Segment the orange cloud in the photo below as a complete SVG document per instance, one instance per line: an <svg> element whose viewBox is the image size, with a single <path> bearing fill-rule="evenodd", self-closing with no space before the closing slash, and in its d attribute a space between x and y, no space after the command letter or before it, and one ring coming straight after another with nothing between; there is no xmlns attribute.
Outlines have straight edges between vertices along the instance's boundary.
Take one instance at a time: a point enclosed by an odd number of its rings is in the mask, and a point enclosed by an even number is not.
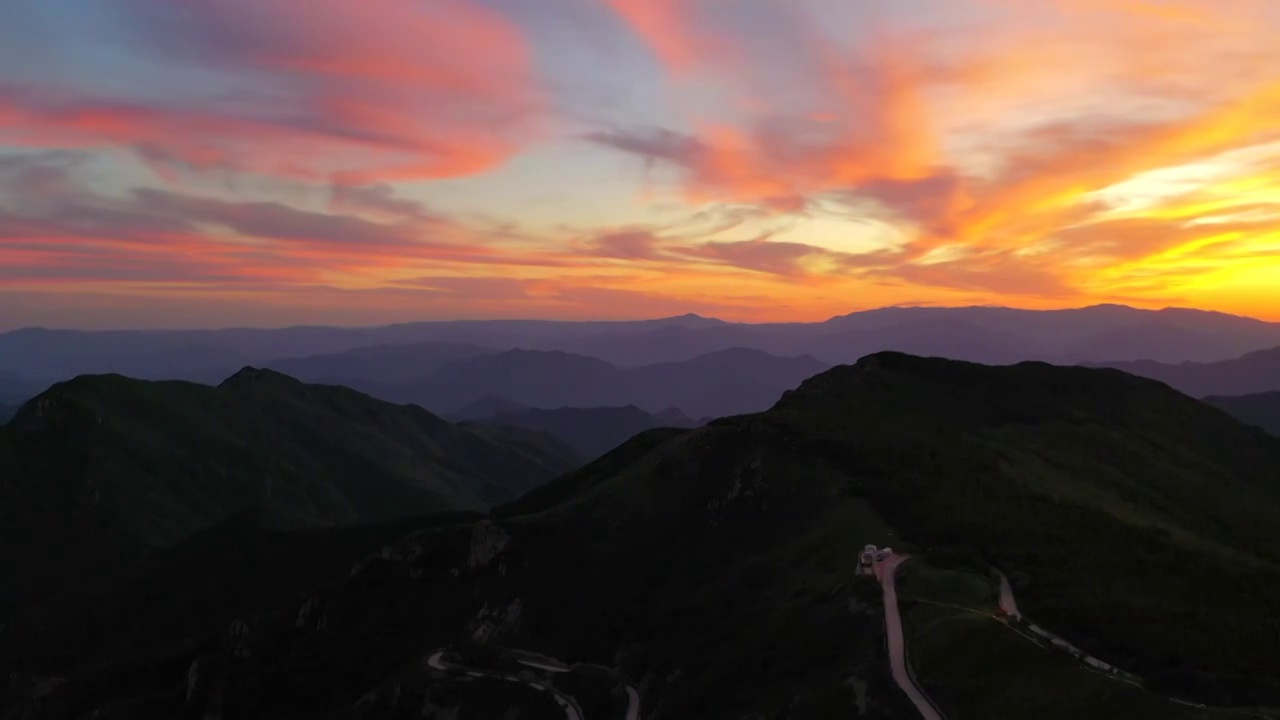
<svg viewBox="0 0 1280 720"><path fill-rule="evenodd" d="M681 163L689 172L689 197L697 203L712 199L763 203L782 209L794 209L806 196L871 180L918 180L931 175L939 158L936 138L921 94L921 69L915 66L910 48L896 48L887 43L871 60L857 58L828 37L793 3L752 1L732 12L713 0L682 2L675 0L608 0L610 4L650 46L677 83L685 83L696 96L714 91L730 93L734 109L727 120L691 108L687 122L697 129L696 142L676 138L656 156ZM739 10L750 10L761 15L760 36L736 35L723 25ZM644 148L645 138L617 133L596 135L616 146ZM752 43L773 33L786 39L785 47L758 47ZM771 87L780 70L793 72L800 81Z"/></svg>
<svg viewBox="0 0 1280 720"><path fill-rule="evenodd" d="M1033 8L1021 2L986 0L995 21L955 31L877 27L874 38L845 46L839 29L823 33L796 3L753 1L738 9L765 17L793 54L777 54L766 32L741 32L713 0L686 3L611 0L610 4L649 45L675 81L691 94L706 93L708 77L742 100L728 117L707 118L697 102L686 105L690 135L646 129L596 133L592 140L685 170L684 185L689 200L747 202L785 212L803 212L825 197L849 206L839 214L879 219L907 228L911 238L896 252L874 249L862 260L817 265L860 281L889 276L920 286L988 292L1002 297L1135 298L1129 279L1168 262L1164 253L1177 249L1191 276L1217 261L1241 263L1237 252L1280 226L1280 220L1266 208L1252 207L1231 243L1205 242L1211 230L1183 224L1238 203L1221 198L1127 223L1105 222L1098 192L1148 171L1181 165L1280 138L1280 84L1259 69L1280 60L1280 47L1273 44L1275 8L1250 0L1224 6L1196 0L1176 2L1061 0ZM808 92L759 92L777 69ZM1164 288L1145 286L1151 302L1160 302L1184 290L1167 272ZM780 257L788 248L772 242L763 250Z"/></svg>
<svg viewBox="0 0 1280 720"><path fill-rule="evenodd" d="M33 148L126 148L166 174L194 168L276 176L263 198L240 186L137 190L68 181L74 158L0 171L0 286L66 292L72 284L115 292L255 295L285 304L292 290L318 308L326 291L370 313L617 315L696 309L740 319L810 319L893 302L1008 303L1037 308L1113 300L1152 305L1192 302L1280 317L1280 263L1279 161L1263 150L1280 137L1275 4L1258 0L1049 0L962 0L936 3L937 17L831 0L605 0L597 7L649 50L670 107L644 108L644 125L585 123L581 137L669 171L648 176L672 183L650 212L585 227L571 211L526 230L526 208L493 207L504 218L483 222L450 207L450 201L482 183L396 184L490 172L544 136L549 108L526 32L477 2L386 0L376 10L347 0L315 0L303 14L288 0L119 0L120 12L139 29L139 46L155 60L214 72L230 86L106 97L63 86L0 85L0 143ZM530 187L507 188L514 172L481 191L522 200L557 182L558 165L549 164ZM631 79L601 65L621 108L633 101ZM558 46L537 49L539 68L563 62ZM554 81L557 96L579 79L577 66Z"/></svg>

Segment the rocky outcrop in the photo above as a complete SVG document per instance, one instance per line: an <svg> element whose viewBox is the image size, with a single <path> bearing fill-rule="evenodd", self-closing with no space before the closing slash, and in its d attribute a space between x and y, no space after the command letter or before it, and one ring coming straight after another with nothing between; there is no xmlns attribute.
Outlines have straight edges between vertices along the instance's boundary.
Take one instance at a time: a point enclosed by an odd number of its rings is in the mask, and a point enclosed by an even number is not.
<svg viewBox="0 0 1280 720"><path fill-rule="evenodd" d="M230 658L245 659L257 656L276 647L293 628L290 623L277 612L260 612L248 617L237 618L230 623L223 638L223 649Z"/></svg>
<svg viewBox="0 0 1280 720"><path fill-rule="evenodd" d="M325 612L325 599L319 595L314 595L306 600L299 609L295 622L295 629L324 631L327 626Z"/></svg>
<svg viewBox="0 0 1280 720"><path fill-rule="evenodd" d="M468 558L468 567L474 569L487 567L509 544L511 537L499 526L488 521L477 522L473 527Z"/></svg>
<svg viewBox="0 0 1280 720"><path fill-rule="evenodd" d="M222 720L226 687L226 681L222 676L226 669L225 659L214 656L207 656L195 659L188 669L187 680L186 705L203 720Z"/></svg>
<svg viewBox="0 0 1280 720"><path fill-rule="evenodd" d="M207 689L208 679L205 675L205 668L198 658L189 667L187 675L187 681L186 700L189 705L197 701Z"/></svg>
<svg viewBox="0 0 1280 720"><path fill-rule="evenodd" d="M44 433L60 434L86 432L101 425L103 420L100 414L90 406L59 391L59 385L49 391L24 405L12 418L10 428L21 433L33 435Z"/></svg>
<svg viewBox="0 0 1280 720"><path fill-rule="evenodd" d="M480 643L489 642L503 634L515 630L519 623L522 613L522 605L520 599L516 598L505 606L491 607L486 603L468 627L472 639Z"/></svg>

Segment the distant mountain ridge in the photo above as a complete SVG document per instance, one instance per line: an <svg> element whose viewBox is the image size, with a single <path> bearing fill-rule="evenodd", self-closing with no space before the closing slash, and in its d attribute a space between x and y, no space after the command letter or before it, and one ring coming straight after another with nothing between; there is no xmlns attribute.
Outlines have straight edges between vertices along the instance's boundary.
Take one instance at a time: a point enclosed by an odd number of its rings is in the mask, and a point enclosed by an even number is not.
<svg viewBox="0 0 1280 720"><path fill-rule="evenodd" d="M510 409L474 419L493 425L507 425L545 432L564 441L573 448L586 460L593 460L643 432L661 427L692 428L700 423L678 410L670 409L656 414L647 412L633 405L621 407L565 407L554 409Z"/></svg>
<svg viewBox="0 0 1280 720"><path fill-rule="evenodd" d="M1242 422L1260 427L1275 435L1280 435L1280 390L1256 394L1226 397L1222 396L1212 396L1204 398L1205 402L1224 410Z"/></svg>
<svg viewBox="0 0 1280 720"><path fill-rule="evenodd" d="M475 345L438 342L413 343L362 347L335 353L275 360L265 363L267 367L307 382L339 384L369 380L391 383L417 380L448 363L500 352L502 350Z"/></svg>
<svg viewBox="0 0 1280 720"><path fill-rule="evenodd" d="M1280 390L1280 346L1248 353L1240 357L1211 363L1188 362L1177 364L1158 363L1153 361L1093 363L1090 366L1115 368L1129 373L1161 381L1195 397L1214 396L1239 396Z"/></svg>
<svg viewBox="0 0 1280 720"><path fill-rule="evenodd" d="M576 322L517 320L423 322L363 328L304 327L261 329L96 332L26 329L0 334L0 367L39 387L80 374L114 372L142 378L214 382L246 364L272 367L283 359L338 354L381 346L436 343L508 350L517 348L565 352L602 359L622 368L681 361L739 346L781 356L811 355L829 364L850 363L865 355L890 350L996 364L1038 359L1063 364L1149 360L1162 362L1219 361L1280 344L1280 324L1224 314L1184 309L1140 310L1115 304L1065 310L1036 311L994 307L895 307L857 312L813 323L733 323L692 315L641 321ZM309 379L331 379L289 366Z"/></svg>
<svg viewBox="0 0 1280 720"><path fill-rule="evenodd" d="M351 387L392 402L417 404L449 417L462 413L475 417L474 406L492 398L524 408L556 409L563 407L597 408L635 406L651 414L675 407L692 417L721 416L758 411L769 407L783 392L831 366L810 356L779 357L755 350L734 348L679 362L623 368L595 358L557 351L513 350L444 363L417 381L392 383L370 380L351 380Z"/></svg>

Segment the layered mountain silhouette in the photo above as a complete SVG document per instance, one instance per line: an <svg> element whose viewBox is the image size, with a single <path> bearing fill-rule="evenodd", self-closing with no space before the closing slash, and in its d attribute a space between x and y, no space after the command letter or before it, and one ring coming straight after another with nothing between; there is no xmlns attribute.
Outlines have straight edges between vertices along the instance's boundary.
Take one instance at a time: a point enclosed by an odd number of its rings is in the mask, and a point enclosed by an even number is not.
<svg viewBox="0 0 1280 720"><path fill-rule="evenodd" d="M675 408L659 413L649 413L633 405L618 407L537 409L533 408L504 410L474 419L493 425L507 425L545 432L564 441L585 459L592 460L617 447L629 439L647 430L663 427L690 428L701 424ZM474 412L474 404L466 414Z"/></svg>
<svg viewBox="0 0 1280 720"><path fill-rule="evenodd" d="M1260 427L1274 434L1280 435L1280 392L1268 392L1251 395L1225 397L1221 396L1205 397L1205 402L1223 409L1242 422Z"/></svg>
<svg viewBox="0 0 1280 720"><path fill-rule="evenodd" d="M485 396L463 407L448 414L449 419L459 422L470 420L480 420L504 413L520 413L532 409L524 405L501 398L490 396Z"/></svg>
<svg viewBox="0 0 1280 720"><path fill-rule="evenodd" d="M1211 396L1235 396L1280 390L1280 347L1251 352L1241 357L1210 363L1185 362L1178 364L1168 364L1148 361L1102 364L1133 374L1158 380L1196 397Z"/></svg>
<svg viewBox="0 0 1280 720"><path fill-rule="evenodd" d="M348 381L332 372L387 373L385 379L397 383L430 368L431 359L455 352L438 346L556 351L602 359L622 368L682 361L732 348L747 348L779 356L811 355L829 364L853 362L864 355L887 350L999 364L1042 359L1065 364L1146 360L1161 362L1213 362L1280 345L1280 325L1225 314L1183 309L1147 311L1110 304L1070 310L1032 311L993 307L898 307L858 312L815 323L732 323L691 315L644 321L570 322L520 320L433 322L362 328L303 327L274 329L87 332L33 328L0 334L0 366L38 389L79 374L118 373L146 379L178 379L214 383L245 365L272 367L311 381ZM398 362L385 345L419 345ZM297 360L318 355L347 355L340 358Z"/></svg>
<svg viewBox="0 0 1280 720"><path fill-rule="evenodd" d="M425 522L393 543L371 530L368 555L345 577L326 571L281 573L254 605L222 556L246 546L213 538L104 597L112 620L69 622L74 613L14 623L0 633L9 675L69 678L55 698L84 712L113 707L137 717L174 717L216 709L231 718L255 713L278 717L392 717L433 708L450 713L455 684L424 664L434 650L483 640L621 671L642 691L646 717L908 717L913 710L888 675L879 586L854 574L857 554L867 542L914 554L902 574L915 671L949 717L986 716L996 697L1014 717L1047 717L1067 706L1101 717L1192 718L1200 711L1162 698L1258 707L1280 702L1280 636L1274 633L1274 591L1280 587L1280 440L1161 384L1112 370L1027 363L1002 368L883 352L809 378L764 412L725 418L696 429L648 429L593 462L475 520L457 516ZM1012 578L1022 611L1079 647L1144 678L1141 688L1106 680L1094 694L1088 669L1067 663L1054 675L996 671L1012 662L995 643L973 643L964 623L924 623L929 611L972 601L971 623L993 623L997 568ZM971 597L946 596L924 606L910 588L945 570L974 587ZM146 600L137 588L166 582L178 593L207 588L198 623L171 602ZM286 537L268 541L252 528L230 533L248 543L275 543L258 571L306 558L304 544ZM956 691L944 673L983 651L962 666L995 674ZM141 632L147 659L101 653ZM993 624L1017 651L1042 652ZM165 622L142 622L148 605L165 609ZM231 598L221 631L214 608L223 594ZM333 578L321 587L304 586L321 575ZM209 574L176 569L198 562Z"/></svg>
<svg viewBox="0 0 1280 720"><path fill-rule="evenodd" d="M557 351L514 350L478 355L469 359L442 363L416 380L396 383L373 379L350 379L351 387L391 402L417 404L450 417L485 417L497 411L519 408L604 407L636 406L648 412L659 412L673 407L692 417L722 416L767 409L783 392L830 366L810 356L776 357L756 350L730 349L679 362L623 368L599 359ZM503 407L494 403L513 403L514 407Z"/></svg>
<svg viewBox="0 0 1280 720"><path fill-rule="evenodd" d="M272 369L307 382L347 385L372 382L385 383L400 383L418 380L447 364L499 352L494 349L473 345L436 342L399 344L357 348L343 352L270 361L267 365Z"/></svg>
<svg viewBox="0 0 1280 720"><path fill-rule="evenodd" d="M37 393L36 383L24 380L17 375L0 370L0 406L6 406L14 410L19 405Z"/></svg>
<svg viewBox="0 0 1280 720"><path fill-rule="evenodd" d="M10 604L23 604L13 597L39 585L33 574L78 582L74 572L174 544L243 511L254 510L274 527L289 528L376 522L441 511L482 509L512 498L578 465L574 451L550 436L513 427L453 424L417 407L388 404L343 387L308 385L271 371L246 368L216 387L180 382L147 382L116 376L84 376L56 385L22 407L0 434L0 524L5 534L0 560Z"/></svg>

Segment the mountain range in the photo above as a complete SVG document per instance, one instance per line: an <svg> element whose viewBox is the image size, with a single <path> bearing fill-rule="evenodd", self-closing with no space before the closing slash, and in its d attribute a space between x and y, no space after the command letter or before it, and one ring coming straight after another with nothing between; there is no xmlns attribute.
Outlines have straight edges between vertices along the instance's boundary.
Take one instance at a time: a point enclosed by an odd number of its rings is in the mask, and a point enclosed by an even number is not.
<svg viewBox="0 0 1280 720"><path fill-rule="evenodd" d="M271 363L275 369L289 368L304 378L324 377L390 402L418 404L442 415L473 414L476 403L499 401L517 407L551 409L566 407L624 407L632 404L654 414L673 407L693 417L729 415L766 409L785 391L830 366L812 357L776 357L754 349L727 349L684 361L625 368L591 357L556 351L513 350L476 354L465 359L448 359L468 350L449 345L434 345L404 354L405 359L421 356L422 373L415 379L396 382L378 370L368 373L365 359L343 367L344 354Z"/></svg>
<svg viewBox="0 0 1280 720"><path fill-rule="evenodd" d="M96 332L31 328L0 334L0 365L37 391L53 382L83 374L117 373L144 379L178 379L214 383L245 365L274 367L291 375L295 368L280 364L283 359L359 351L345 360L356 362L364 349L390 345L441 344L500 350L520 349L564 352L597 358L624 368L681 361L732 348L748 348L780 356L811 355L828 364L848 363L875 352L890 350L998 364L1038 359L1064 364L1142 360L1213 362L1280 345L1280 324L1211 312L1174 308L1152 312L1110 304L1070 310L1037 311L992 307L895 307L853 313L814 323L732 323L691 315L643 321L585 322L510 320L431 322L360 328L308 327L261 329ZM410 379L405 373L418 374L412 357L400 366L393 360L369 360L394 383ZM303 379L326 381L342 378L310 376Z"/></svg>
<svg viewBox="0 0 1280 720"><path fill-rule="evenodd" d="M1273 434L1280 435L1280 392L1274 391L1250 395L1225 397L1217 396L1204 398L1205 402L1223 409L1242 422L1260 427Z"/></svg>
<svg viewBox="0 0 1280 720"><path fill-rule="evenodd" d="M881 587L855 573L859 551L869 542L907 554L899 600L918 680L950 718L1219 718L1194 703L1257 708L1280 703L1280 644L1273 601L1280 593L1280 440L1162 384L1113 370L1028 363L999 367L881 352L808 378L761 413L725 417L701 427L647 429L599 458L484 514L450 515L361 528L264 530L263 520L230 518L156 554L150 565L93 594L70 591L0 629L0 672L12 679L6 701L39 717L389 717L458 714L468 681L430 669L439 648L518 647L628 680L647 717L911 717L914 710L889 673ZM1020 639L996 612L999 571L1007 575L1024 613L1071 643L1142 678L1132 685L1099 675L1059 652ZM253 433L298 443L292 462L323 472L347 427L304 446L297 439L310 419L291 415L254 420ZM128 445L130 458L163 456L181 427L144 400L130 400L128 429L148 418L150 443ZM307 408L382 427L410 421L370 418L365 402L341 402L322 387ZM522 716L538 700L500 683L488 687L493 716ZM108 415L68 412L34 425L57 436L108 421ZM134 472L119 478L142 502L157 486L150 473ZM334 558L363 557L346 572L308 548ZM33 426L26 406L6 433ZM578 671L546 681L565 688L582 679ZM259 383L252 372L218 393ZM229 428L210 422L203 432L216 439ZM28 542L23 551L40 557L48 544Z"/></svg>
<svg viewBox="0 0 1280 720"><path fill-rule="evenodd" d="M1158 380L1196 397L1212 396L1235 396L1280 390L1280 346L1248 353L1240 357L1210 363L1184 362L1176 364L1162 363L1148 360L1122 363L1108 363L1104 365L1133 374Z"/></svg>

